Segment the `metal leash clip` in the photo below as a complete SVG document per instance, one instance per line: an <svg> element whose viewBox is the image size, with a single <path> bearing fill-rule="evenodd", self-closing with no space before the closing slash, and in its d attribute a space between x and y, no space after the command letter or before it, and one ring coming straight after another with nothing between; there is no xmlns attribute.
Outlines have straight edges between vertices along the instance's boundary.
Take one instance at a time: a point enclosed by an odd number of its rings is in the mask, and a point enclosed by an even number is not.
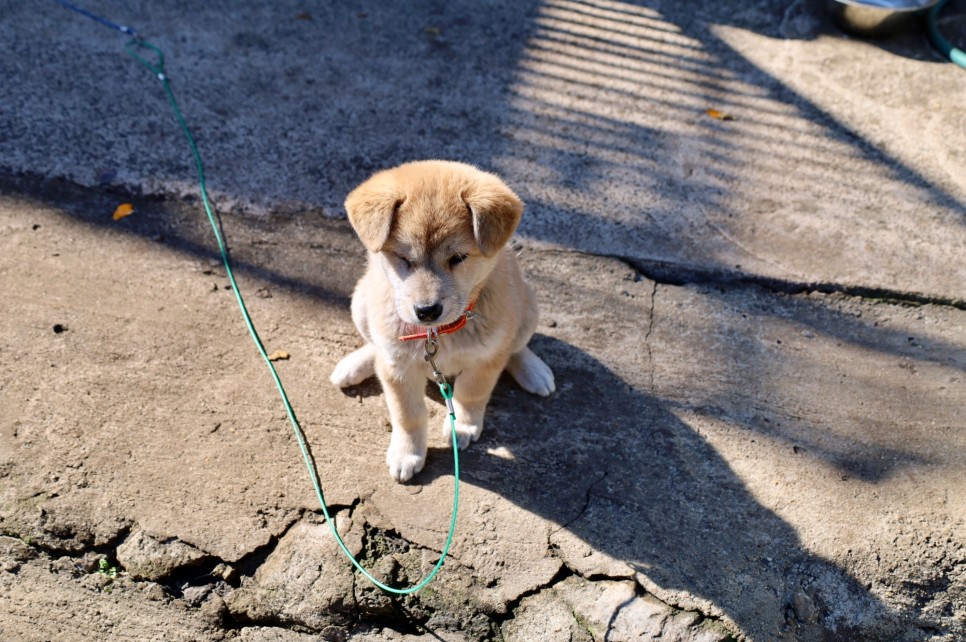
<svg viewBox="0 0 966 642"><path fill-rule="evenodd" d="M439 349L439 344L435 334L427 333L428 335L425 341L424 347L426 353L425 358L432 366L434 370L438 370L435 363L434 358L438 353Z"/></svg>
<svg viewBox="0 0 966 642"><path fill-rule="evenodd" d="M436 338L438 336L434 329L430 329L424 346L425 350L425 360L428 361L432 368L434 378L446 403L448 413L455 418L455 409L452 401L453 391L451 386L435 362L435 357L439 351L439 344Z"/></svg>

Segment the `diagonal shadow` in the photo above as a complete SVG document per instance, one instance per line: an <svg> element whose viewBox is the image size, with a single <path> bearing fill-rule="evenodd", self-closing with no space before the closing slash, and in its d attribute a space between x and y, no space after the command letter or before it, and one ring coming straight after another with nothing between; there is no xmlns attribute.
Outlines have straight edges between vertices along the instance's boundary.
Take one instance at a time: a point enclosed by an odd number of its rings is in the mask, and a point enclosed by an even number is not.
<svg viewBox="0 0 966 642"><path fill-rule="evenodd" d="M296 20L287 8L241 7L229 17L217 6L189 3L177 13L132 6L126 18L161 32L190 12L196 25L223 21L225 33L193 26L193 47L213 47L218 56L201 56L193 74L171 65L203 148L219 151L211 182L232 203L265 202L294 213L307 201L331 216L341 216L341 197L376 169L421 157L449 157L502 171L531 205L521 231L533 240L582 250L750 276L768 275L801 282L800 266L822 266L830 282L876 285L894 280L902 292L920 285L905 272L944 278L940 261L901 239L930 242L954 252L963 242L961 198L746 59L723 39L717 27L724 25L774 37L788 34L780 25L800 18L810 22L809 38L833 29L811 6L770 0L744 12L728 3L638 3L609 0L534 0L524 3L490 2L483 9L426 1L413 9L318 8L312 20ZM43 157L66 159L57 169L86 183L95 177L182 190L190 168L180 140L164 137L163 111L163 99L136 67L119 57L99 81L104 89L69 106L75 118L49 121L59 132L45 147ZM71 95L71 79L90 71L82 57L90 25L49 16L65 29L38 74L19 62L0 61L12 82L44 92L36 78L46 76ZM31 56L31 45L50 28L25 7L14 6L7 18L24 24L10 45L16 56ZM37 147L29 135L36 129L10 105L0 107L10 158L18 147ZM73 149L103 149L101 168L70 165ZM127 134L112 147L93 123L111 122ZM163 168L137 150L161 145L172 150ZM954 268L941 295L966 300ZM738 116L736 121L717 121L704 115L709 106ZM144 164L151 181L129 176L124 163ZM875 256L893 250L902 266L883 266ZM261 153L251 154L252 137L276 142ZM930 51L925 41L906 45L921 57ZM221 176L242 178L225 191ZM896 198L869 198L885 190ZM0 167L17 164L0 155ZM98 56L110 45L97 43Z"/></svg>
<svg viewBox="0 0 966 642"><path fill-rule="evenodd" d="M480 442L461 455L467 483L481 486L558 525L549 539L566 561L579 566L585 547L573 547L571 535L598 551L623 562L640 574L639 581L671 604L729 618L753 639L833 640L896 639L922 632L915 621L901 619L838 565L807 550L792 527L756 499L719 453L690 425L673 414L671 405L641 392L583 350L541 335L532 344L553 366L559 381L576 382L570 392L544 401L526 394L504 377L488 409L488 426ZM419 482L449 474L447 456L431 456ZM487 444L497 444L512 453L512 458L487 455Z"/></svg>
<svg viewBox="0 0 966 642"><path fill-rule="evenodd" d="M780 257L764 256L728 222L746 207L785 236L818 232L833 207L814 208L825 192L836 191L834 210L872 214L866 194L881 187L878 178L909 186L914 204L962 212L964 203L784 85L741 59L711 30L681 16L690 9L678 3L663 14L640 5L599 1L553 0L490 8L494 24L517 21L512 44L500 48L489 65L458 41L432 37L393 42L399 28L424 28L414 15L382 14L373 32L379 47L361 47L354 53L374 59L372 77L355 79L344 94L363 98L337 97L335 109L349 124L334 132L324 118L334 115L321 104L310 128L329 132L319 153L294 160L299 172L320 183L319 199L330 205L373 170L417 157L444 156L486 164L510 177L527 177L521 189L532 207L521 231L534 240L592 252L621 253L679 265L695 262L750 275L764 264L788 273ZM832 576L844 597L814 596L845 640L853 632L854 612L888 613L883 605L834 564L808 553L790 525L756 501L717 452L673 412L673 403L634 390L602 363L565 344L543 338L538 347L549 354L561 380L588 381L592 392L586 399L553 399L546 407L501 387L490 413L516 419L541 418L518 436L496 430L489 435L512 444L516 463L492 459L471 449L467 468L498 471L497 482L477 482L563 526L594 547L629 562L666 590L699 595L749 631L785 631L786 622L776 618L799 590L808 595L811 577ZM306 274L264 269L267 257L236 255L252 277L341 304L352 278L320 285ZM431 64L434 93L429 102L397 100L399 92L418 89L408 85L406 71L421 64ZM209 246L176 224L162 229L165 241L194 257L210 258ZM818 163L810 152L844 158L861 169L855 181L845 183L835 168ZM575 420L603 426L574 447L567 429ZM772 195L764 203L741 180L737 167L756 167L757 189ZM601 482L593 486L572 483L574 472L594 469L604 461ZM708 106L740 114L736 123L700 119ZM453 96L463 91L479 98L480 111L468 114ZM433 10L446 31L459 31L458 19L438 5ZM675 239L714 232L705 246L682 249ZM337 52L332 82L339 81L353 52ZM209 135L224 138L244 158L244 142L219 129ZM628 191L633 194L608 211L592 205ZM853 247L844 242L812 258L819 263ZM613 426L612 408L645 420ZM253 72L238 71L228 82L255 83ZM132 223L131 233L155 236L157 229ZM872 348L904 354L906 349L872 341ZM956 217L941 228L955 235L963 220ZM491 136L497 130L507 141L494 152ZM512 79L490 68L501 65L515 70ZM390 58L373 50L400 44ZM742 26L720 9L713 18ZM231 116L233 106L218 103L211 108ZM329 155L340 149L354 150L332 163ZM453 68L464 72L449 84ZM322 233L346 233L345 225Z"/></svg>
<svg viewBox="0 0 966 642"><path fill-rule="evenodd" d="M532 177L522 190L532 212L520 230L534 240L581 250L739 277L808 282L802 271L812 271L835 283L889 288L886 283L902 283L894 289L911 292L922 286L933 295L963 301L962 278L935 278L953 267L944 257L930 258L890 236L932 243L953 253L965 243L962 201L955 193L899 160L779 80L743 58L718 34L722 24L750 28L731 8L704 6L709 16L679 2L659 11L645 4L601 0L549 0L541 5L517 70L506 129L512 143L492 161L505 175ZM895 266L884 265L876 258L880 252L895 253ZM735 120L717 120L704 113L711 107ZM772 3L778 23L786 3ZM905 274L922 274L919 284ZM774 27L758 30L773 37Z"/></svg>

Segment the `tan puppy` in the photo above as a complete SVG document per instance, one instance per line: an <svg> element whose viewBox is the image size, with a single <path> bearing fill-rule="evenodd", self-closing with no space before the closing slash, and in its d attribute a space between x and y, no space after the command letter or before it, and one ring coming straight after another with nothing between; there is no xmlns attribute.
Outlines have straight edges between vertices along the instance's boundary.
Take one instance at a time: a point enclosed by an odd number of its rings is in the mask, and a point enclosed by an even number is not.
<svg viewBox="0 0 966 642"><path fill-rule="evenodd" d="M454 404L459 448L480 438L486 405L504 367L527 392L547 396L556 389L550 368L526 346L537 325L538 313L532 291L524 281L513 254L504 248L522 216L523 203L498 177L461 163L423 160L378 173L351 192L345 202L351 224L369 252L367 269L354 290L351 316L366 344L340 361L329 379L339 387L355 385L376 373L382 385L391 417L392 433L386 459L392 477L403 483L423 468L427 450L427 412L424 398L426 379L433 374L425 358L425 341L400 341L401 336L457 322L472 304L475 315L461 330L439 336L438 367L454 382ZM442 428L448 439L450 432L448 415Z"/></svg>

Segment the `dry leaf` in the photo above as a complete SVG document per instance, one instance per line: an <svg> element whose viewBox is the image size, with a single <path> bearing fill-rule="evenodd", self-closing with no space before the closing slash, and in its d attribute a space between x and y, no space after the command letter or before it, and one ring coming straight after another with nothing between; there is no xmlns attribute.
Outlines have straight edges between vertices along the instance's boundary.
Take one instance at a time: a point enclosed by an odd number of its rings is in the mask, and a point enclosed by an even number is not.
<svg viewBox="0 0 966 642"><path fill-rule="evenodd" d="M307 12L303 12L296 15L296 19L301 20L310 21L313 19L311 14Z"/></svg>
<svg viewBox="0 0 966 642"><path fill-rule="evenodd" d="M436 37L440 36L442 34L442 30L438 27L434 26L429 26L424 29L424 33Z"/></svg>
<svg viewBox="0 0 966 642"><path fill-rule="evenodd" d="M128 203L123 203L118 205L113 214L113 220L117 221L132 214L134 212L134 208L132 204Z"/></svg>
<svg viewBox="0 0 966 642"><path fill-rule="evenodd" d="M285 351L280 350L276 350L269 356L269 360L273 362L281 360L288 360L291 356Z"/></svg>
<svg viewBox="0 0 966 642"><path fill-rule="evenodd" d="M719 120L728 121L737 120L733 115L714 109L707 109L706 111L707 115L711 117Z"/></svg>

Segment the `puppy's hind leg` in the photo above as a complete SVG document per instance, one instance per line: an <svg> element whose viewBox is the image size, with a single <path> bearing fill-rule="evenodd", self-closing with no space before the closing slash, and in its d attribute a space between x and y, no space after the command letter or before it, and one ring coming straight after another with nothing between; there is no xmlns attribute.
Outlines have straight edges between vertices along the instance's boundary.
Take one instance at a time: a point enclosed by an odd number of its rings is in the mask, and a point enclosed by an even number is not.
<svg viewBox="0 0 966 642"><path fill-rule="evenodd" d="M371 343L367 344L346 356L338 363L330 376L330 382L339 387L346 387L358 384L371 377L375 374L375 348Z"/></svg>
<svg viewBox="0 0 966 642"><path fill-rule="evenodd" d="M555 383L553 373L547 364L528 348L524 347L510 356L506 369L522 388L530 393L542 396L548 396L555 391Z"/></svg>
<svg viewBox="0 0 966 642"><path fill-rule="evenodd" d="M538 320L538 308L532 289L528 284L524 283L524 289L526 297L526 304L524 308L524 316L513 345L513 351L505 368L524 390L540 396L548 396L555 391L555 383L553 373L547 364L529 349L527 345L534 333Z"/></svg>
<svg viewBox="0 0 966 642"><path fill-rule="evenodd" d="M368 325L367 300L365 293L367 286L367 280L365 276L357 284L351 300L351 314L353 321L366 344L340 360L330 376L331 383L342 388L358 384L375 375L375 361L376 349L372 343Z"/></svg>

